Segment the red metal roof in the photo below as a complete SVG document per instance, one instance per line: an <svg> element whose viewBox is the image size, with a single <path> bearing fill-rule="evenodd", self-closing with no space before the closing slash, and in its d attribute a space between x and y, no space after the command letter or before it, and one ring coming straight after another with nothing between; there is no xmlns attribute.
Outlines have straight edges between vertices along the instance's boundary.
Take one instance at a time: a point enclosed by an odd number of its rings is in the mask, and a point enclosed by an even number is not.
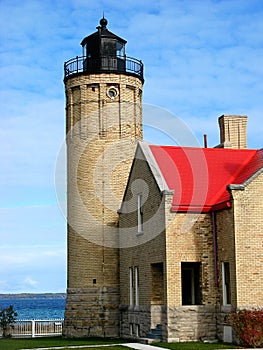
<svg viewBox="0 0 263 350"><path fill-rule="evenodd" d="M176 147L172 146L160 146L150 145L150 149L160 169L169 189L174 191L172 210L177 211L183 211L206 212L226 208L230 206L230 195L227 189L227 185L232 184L241 184L249 178L258 170L263 166L263 150L233 149L209 148Z"/></svg>

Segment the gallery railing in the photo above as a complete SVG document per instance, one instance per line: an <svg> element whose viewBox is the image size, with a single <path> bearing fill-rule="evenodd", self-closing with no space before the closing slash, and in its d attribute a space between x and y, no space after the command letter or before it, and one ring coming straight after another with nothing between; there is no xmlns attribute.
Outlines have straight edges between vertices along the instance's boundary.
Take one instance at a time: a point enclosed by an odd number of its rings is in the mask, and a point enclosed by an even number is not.
<svg viewBox="0 0 263 350"><path fill-rule="evenodd" d="M105 72L120 73L129 73L138 77L143 81L143 65L142 61L130 57L124 56L103 56L98 58L94 58L85 56L78 56L64 63L64 78L70 77L70 75L82 73L101 73Z"/></svg>

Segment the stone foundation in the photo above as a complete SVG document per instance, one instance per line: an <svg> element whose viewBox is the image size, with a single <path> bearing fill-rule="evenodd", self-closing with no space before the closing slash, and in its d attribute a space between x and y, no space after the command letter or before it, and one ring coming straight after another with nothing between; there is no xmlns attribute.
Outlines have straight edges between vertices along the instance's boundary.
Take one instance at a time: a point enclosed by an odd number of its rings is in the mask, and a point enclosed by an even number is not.
<svg viewBox="0 0 263 350"><path fill-rule="evenodd" d="M203 306L192 306L170 307L167 310L167 338L163 341L172 342L197 341L209 339L217 339L217 330L216 311L215 306Z"/></svg>
<svg viewBox="0 0 263 350"><path fill-rule="evenodd" d="M225 327L227 326L226 321L227 316L229 315L232 309L232 307L230 306L220 306L220 307L217 314L217 336L220 341L226 341L225 336L226 338L226 329Z"/></svg>
<svg viewBox="0 0 263 350"><path fill-rule="evenodd" d="M203 305L197 306L189 306L169 307L166 310L166 306L139 306L133 307L125 305L120 306L121 324L121 331L120 336L124 338L129 338L133 339L146 337L150 330L160 324L162 325L162 340L165 342L178 342L193 341L223 339L223 334L225 323L225 317L228 313L228 310L222 310L217 314L216 306L207 306ZM131 330L136 330L137 325L139 325L139 335L134 331L133 335Z"/></svg>
<svg viewBox="0 0 263 350"><path fill-rule="evenodd" d="M97 288L93 287L91 288L84 288L68 289L67 294L67 298L64 321L63 331L63 335L67 337L90 337L94 336L99 337L119 337L119 297L117 288L108 287Z"/></svg>
<svg viewBox="0 0 263 350"><path fill-rule="evenodd" d="M146 334L150 332L151 326L151 313L150 306L135 306L121 305L120 308L121 326L121 330L120 337L125 338L135 339L141 337L146 337ZM139 331L137 334L137 329Z"/></svg>
<svg viewBox="0 0 263 350"><path fill-rule="evenodd" d="M162 326L166 325L166 307L162 305L152 305L151 308L151 328L155 328L158 324L164 325Z"/></svg>

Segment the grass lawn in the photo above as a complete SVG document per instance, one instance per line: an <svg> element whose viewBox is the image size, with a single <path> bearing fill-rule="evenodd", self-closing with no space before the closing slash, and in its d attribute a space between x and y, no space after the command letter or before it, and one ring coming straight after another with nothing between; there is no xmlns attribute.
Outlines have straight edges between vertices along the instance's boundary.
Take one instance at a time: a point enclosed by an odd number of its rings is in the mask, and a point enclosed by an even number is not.
<svg viewBox="0 0 263 350"><path fill-rule="evenodd" d="M212 344L196 342L184 342L182 343L156 343L155 345L172 350L207 350L228 349L232 349L241 348L231 344L214 343Z"/></svg>
<svg viewBox="0 0 263 350"><path fill-rule="evenodd" d="M46 338L33 338L17 339L13 338L5 339L0 339L0 350L14 350L36 348L59 347L64 347L66 348L72 346L81 346L88 345L91 347L84 347L80 349L82 350L132 350L129 348L125 348L125 346L117 345L110 345L113 344L117 344L126 343L122 340L110 339L100 339L95 338L83 339L67 339L60 337L54 337ZM227 344L215 344L193 343L154 343L153 345L172 350L208 350L237 348L235 346ZM107 347L100 347L98 346L103 344L107 344ZM92 345L96 345L96 347L92 347Z"/></svg>
<svg viewBox="0 0 263 350"><path fill-rule="evenodd" d="M114 339L102 339L98 338L80 339L67 339L60 337L43 337L39 338L14 338L0 339L0 350L11 350L26 349L37 348L58 347L62 347L89 345L96 345L95 350L99 350L97 345L104 344L110 345L111 344L115 344L124 343L124 340ZM110 346L106 348L108 350L125 350L120 346ZM91 350L90 346L88 349ZM104 346L103 349L105 350Z"/></svg>

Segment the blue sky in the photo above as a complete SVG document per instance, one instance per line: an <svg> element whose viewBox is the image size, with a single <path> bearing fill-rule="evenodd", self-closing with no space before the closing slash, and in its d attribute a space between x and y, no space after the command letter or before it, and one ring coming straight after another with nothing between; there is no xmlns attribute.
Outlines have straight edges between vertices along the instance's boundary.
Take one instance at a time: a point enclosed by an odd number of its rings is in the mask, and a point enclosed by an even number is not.
<svg viewBox="0 0 263 350"><path fill-rule="evenodd" d="M0 293L11 292L64 292L66 287L66 239L65 220L57 204L54 176L59 151L64 139L64 103L63 62L81 53L80 40L95 31L103 12L108 20L108 29L127 40L126 51L128 55L142 60L145 66L144 103L158 106L183 120L201 144L203 133L208 134L208 145L213 146L219 143L217 118L223 114L248 114L248 147L253 148L262 148L263 117L263 0L171 0L149 1L129 0L125 1L81 0L64 1L56 0L23 0L0 0L1 50L0 63L1 77L0 106L0 157L1 161L0 184ZM149 127L145 129L145 139L157 143L161 138L150 132ZM162 122L147 118L148 124L162 128ZM164 130L171 130L174 121L165 120Z"/></svg>

